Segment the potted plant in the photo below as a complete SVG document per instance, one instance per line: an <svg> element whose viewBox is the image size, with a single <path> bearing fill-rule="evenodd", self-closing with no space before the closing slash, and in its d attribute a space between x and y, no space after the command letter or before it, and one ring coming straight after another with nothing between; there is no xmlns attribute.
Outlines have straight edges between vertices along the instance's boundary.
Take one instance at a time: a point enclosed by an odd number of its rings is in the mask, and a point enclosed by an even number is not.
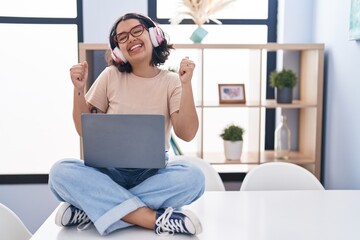
<svg viewBox="0 0 360 240"><path fill-rule="evenodd" d="M292 70L288 69L284 69L281 71L273 71L270 75L270 86L275 88L276 90L276 97L277 103L292 103L293 88L294 88L297 82L297 77L295 73Z"/></svg>
<svg viewBox="0 0 360 240"><path fill-rule="evenodd" d="M240 160L241 154L242 154L243 138L244 130L242 127L232 124L225 128L221 134L220 135L224 141L224 148L225 158L228 160Z"/></svg>

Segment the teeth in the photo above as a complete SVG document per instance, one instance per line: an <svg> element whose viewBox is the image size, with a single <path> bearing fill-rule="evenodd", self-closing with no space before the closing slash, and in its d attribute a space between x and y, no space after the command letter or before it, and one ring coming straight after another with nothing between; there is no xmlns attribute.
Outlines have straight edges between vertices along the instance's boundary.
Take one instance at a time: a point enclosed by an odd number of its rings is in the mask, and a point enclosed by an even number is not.
<svg viewBox="0 0 360 240"><path fill-rule="evenodd" d="M131 51L138 47L141 47L141 44L136 44L138 45L134 45L134 46L130 48L130 52Z"/></svg>

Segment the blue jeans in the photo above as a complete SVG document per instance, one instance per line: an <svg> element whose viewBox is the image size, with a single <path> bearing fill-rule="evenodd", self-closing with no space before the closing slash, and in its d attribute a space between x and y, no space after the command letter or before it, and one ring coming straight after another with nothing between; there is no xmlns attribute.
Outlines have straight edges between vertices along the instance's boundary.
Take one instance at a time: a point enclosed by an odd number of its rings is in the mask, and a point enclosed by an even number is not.
<svg viewBox="0 0 360 240"><path fill-rule="evenodd" d="M78 208L85 211L88 216L94 224L98 232L102 235L106 235L116 230L130 226L132 225L121 220L126 215L141 207L148 207L154 210L167 207L180 208L191 203L197 199L203 194L205 187L205 177L201 170L189 161L170 161L165 168L159 169L114 169L94 168L84 165L83 160L71 159L63 159L54 164L49 174L49 185L51 190L60 201L65 201Z"/></svg>

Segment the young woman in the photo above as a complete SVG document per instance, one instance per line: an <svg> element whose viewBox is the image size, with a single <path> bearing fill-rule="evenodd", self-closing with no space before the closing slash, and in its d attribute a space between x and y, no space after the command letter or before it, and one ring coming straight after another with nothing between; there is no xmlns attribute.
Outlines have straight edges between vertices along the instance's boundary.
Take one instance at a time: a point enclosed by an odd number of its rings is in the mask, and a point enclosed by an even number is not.
<svg viewBox="0 0 360 240"><path fill-rule="evenodd" d="M58 226L78 225L79 229L85 228L92 222L101 235L106 235L116 230L135 225L154 230L157 234L178 233L190 234L194 235L200 233L202 229L200 221L190 210L180 210L182 206L192 203L204 193L204 176L200 169L186 161L170 161L163 169L114 169L94 168L84 165L83 161L76 159L63 159L56 163L52 168L49 175L49 186L59 200L64 201L57 214L55 220ZM81 137L81 114L93 112L112 114L161 114L165 116L166 149L169 149L170 133L172 126L176 135L187 142L193 139L198 129L198 119L194 103L191 81L195 65L188 57L181 60L178 74L158 68L168 59L172 45L169 44L162 31L150 18L137 14L131 13L123 16L115 23L110 33L110 56L109 66L101 73L87 93L85 93L85 84L88 78L88 62L79 63L71 67L70 74L74 89L73 117L76 129Z"/></svg>

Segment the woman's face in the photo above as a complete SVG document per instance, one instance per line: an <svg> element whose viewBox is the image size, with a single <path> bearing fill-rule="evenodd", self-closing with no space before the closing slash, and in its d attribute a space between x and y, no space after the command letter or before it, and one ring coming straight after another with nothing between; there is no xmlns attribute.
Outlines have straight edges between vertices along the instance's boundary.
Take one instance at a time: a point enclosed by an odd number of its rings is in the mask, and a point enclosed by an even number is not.
<svg viewBox="0 0 360 240"><path fill-rule="evenodd" d="M145 61L149 62L151 61L153 48L147 29L136 19L127 19L129 20L122 21L117 25L116 32L120 39L127 40L122 43L118 43L120 49L124 56L129 62L133 67L137 62L141 62ZM142 29L144 31L141 33Z"/></svg>

